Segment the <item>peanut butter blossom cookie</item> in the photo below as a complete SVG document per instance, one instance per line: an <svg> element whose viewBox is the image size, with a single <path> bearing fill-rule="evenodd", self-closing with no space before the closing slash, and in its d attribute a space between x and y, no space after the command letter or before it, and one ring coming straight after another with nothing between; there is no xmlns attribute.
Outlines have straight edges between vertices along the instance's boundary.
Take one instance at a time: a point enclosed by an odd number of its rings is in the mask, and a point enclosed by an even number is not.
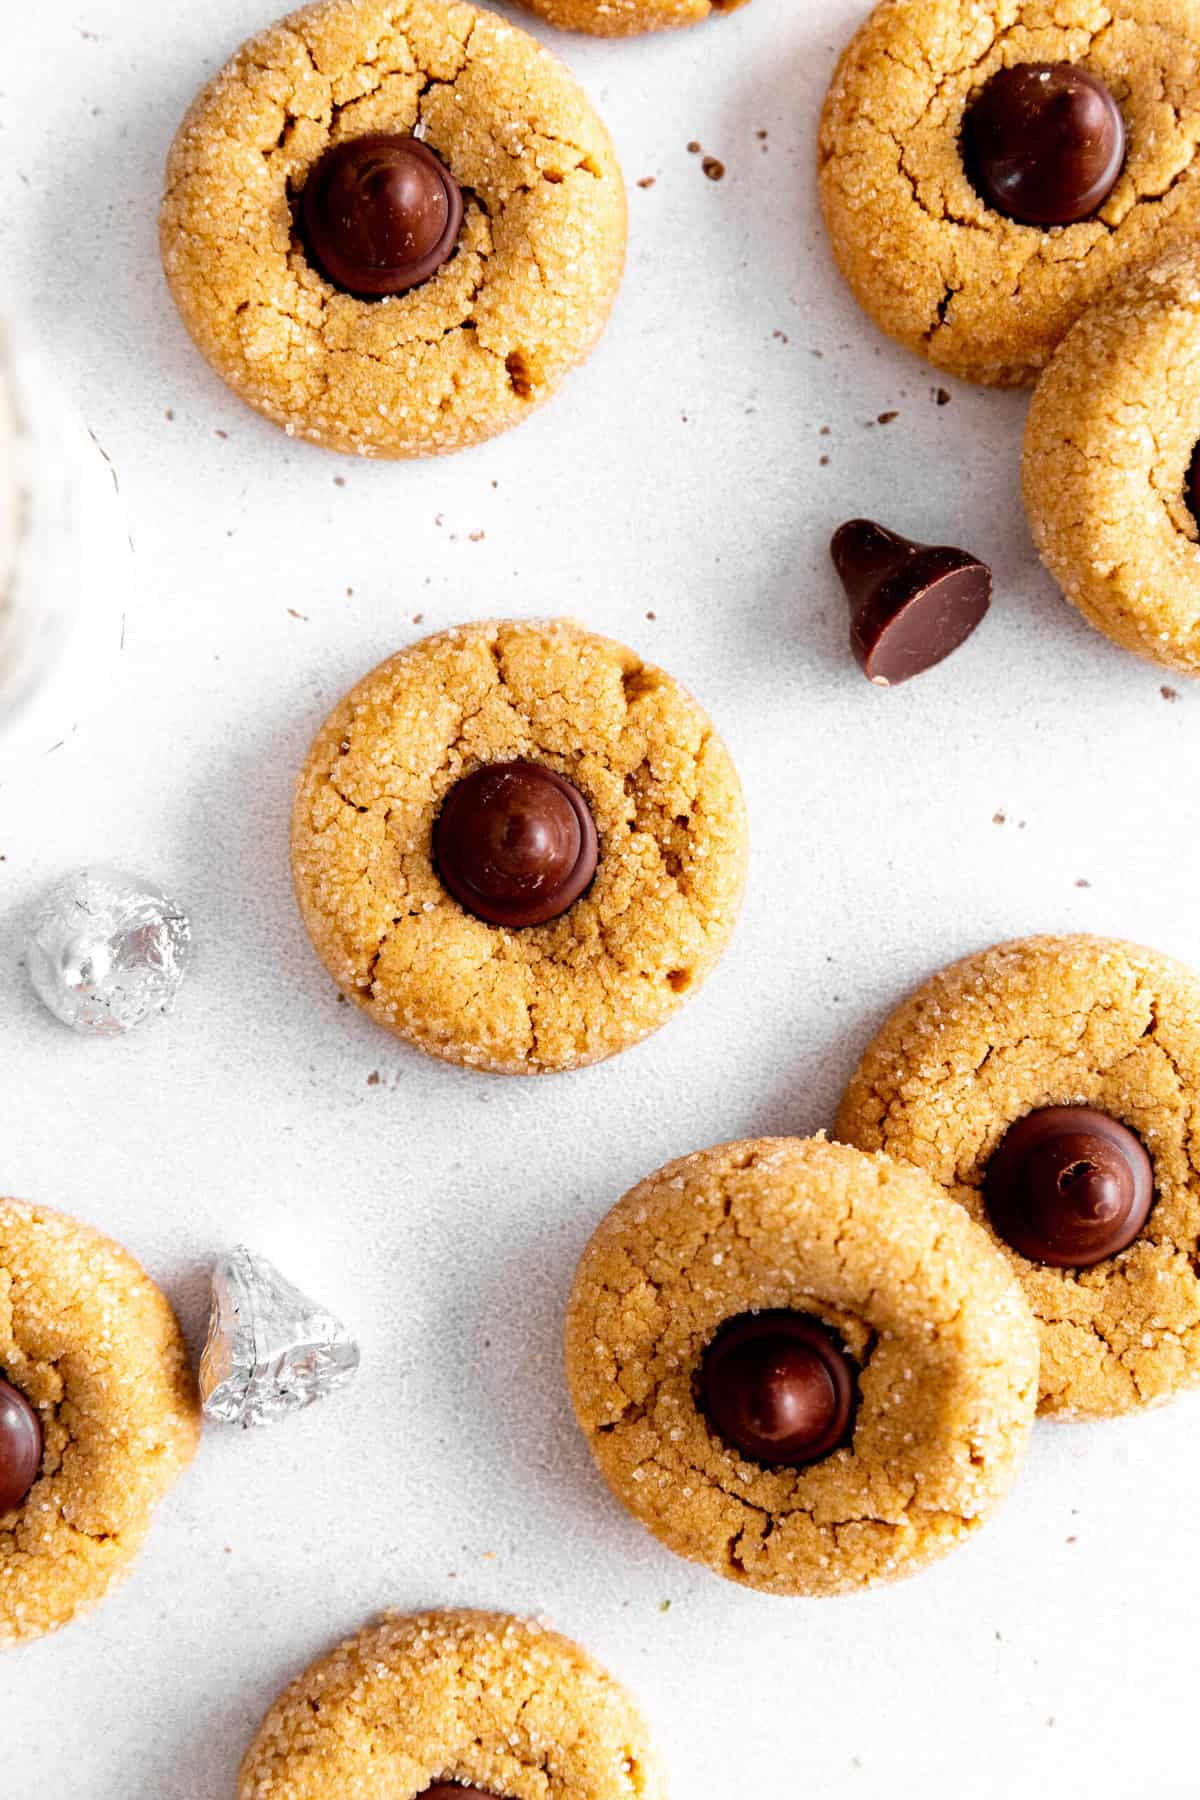
<svg viewBox="0 0 1200 1800"><path fill-rule="evenodd" d="M520 4L558 27L603 36L624 36L689 25L735 10L747 0L520 0Z"/></svg>
<svg viewBox="0 0 1200 1800"><path fill-rule="evenodd" d="M567 1375L576 1415L606 1481L631 1512L671 1549L738 1583L780 1595L830 1595L904 1577L963 1542L979 1528L1008 1488L1022 1457L1037 1398L1037 1336L1018 1283L983 1233L920 1170L820 1140L767 1139L728 1144L678 1160L640 1184L604 1219L580 1261L565 1326Z"/></svg>
<svg viewBox="0 0 1200 1800"><path fill-rule="evenodd" d="M125 1574L148 1533L155 1507L194 1453L199 1436L199 1410L184 1342L167 1300L126 1252L91 1229L51 1210L0 1199L0 1646L50 1633L98 1601Z"/></svg>
<svg viewBox="0 0 1200 1800"><path fill-rule="evenodd" d="M445 1611L413 1616L388 1615L310 1666L273 1705L243 1761L238 1800L459 1800L661 1800L665 1791L645 1725L626 1692L579 1647L542 1625L484 1611Z"/></svg>
<svg viewBox="0 0 1200 1800"><path fill-rule="evenodd" d="M908 1159L949 1189L1006 1254L1041 1324L1041 1410L1064 1416L1104 1416L1150 1404L1200 1380L1200 1186L1200 980L1177 962L1136 945L1078 935L1021 940L973 955L931 979L892 1016L869 1047L841 1105L837 1130L848 1142Z"/></svg>
<svg viewBox="0 0 1200 1800"><path fill-rule="evenodd" d="M885 332L947 371L984 384L1021 385L1033 380L1069 327L1124 268L1200 230L1200 3L1189 0L883 0L842 55L826 100L820 130L820 186L834 254L859 303Z"/></svg>
<svg viewBox="0 0 1200 1800"><path fill-rule="evenodd" d="M587 354L606 320L622 274L625 242L625 190L607 132L572 77L548 52L500 17L448 0L319 0L248 43L204 90L186 117L170 154L160 230L164 267L174 298L197 345L233 391L288 432L335 450L384 457L419 456L463 448L516 424Z"/></svg>
<svg viewBox="0 0 1200 1800"><path fill-rule="evenodd" d="M1200 249L1182 245L1116 286L1078 321L1059 348L1038 385L1027 421L1023 463L1024 498L1031 529L1043 559L1065 594L1090 622L1121 646L1186 674L1200 671Z"/></svg>
<svg viewBox="0 0 1200 1800"><path fill-rule="evenodd" d="M321 727L302 773L293 818L293 870L300 908L319 955L337 984L389 1031L446 1060L496 1072L532 1073L573 1068L619 1052L664 1023L713 967L732 932L743 886L747 847L745 808L732 760L701 708L676 682L620 645L561 622L475 624L428 638L388 660L355 687Z"/></svg>

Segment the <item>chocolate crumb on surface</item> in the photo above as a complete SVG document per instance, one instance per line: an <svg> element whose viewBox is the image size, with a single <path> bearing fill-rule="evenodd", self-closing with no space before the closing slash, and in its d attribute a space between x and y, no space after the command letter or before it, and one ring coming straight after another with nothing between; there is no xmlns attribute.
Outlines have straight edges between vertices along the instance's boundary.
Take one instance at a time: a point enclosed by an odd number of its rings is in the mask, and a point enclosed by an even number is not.
<svg viewBox="0 0 1200 1800"><path fill-rule="evenodd" d="M724 163L717 158L710 156L705 156L702 165L703 172L711 181L720 181L724 176L726 171Z"/></svg>

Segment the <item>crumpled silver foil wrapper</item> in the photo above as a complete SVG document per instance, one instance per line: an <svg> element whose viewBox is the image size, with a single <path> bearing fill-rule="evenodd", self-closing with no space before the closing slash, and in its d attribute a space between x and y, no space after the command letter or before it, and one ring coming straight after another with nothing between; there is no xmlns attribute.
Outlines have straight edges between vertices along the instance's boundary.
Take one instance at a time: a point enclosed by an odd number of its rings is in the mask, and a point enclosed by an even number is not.
<svg viewBox="0 0 1200 1800"><path fill-rule="evenodd" d="M204 1416L212 1420L249 1426L268 1425L315 1402L347 1382L358 1370L361 1350L339 1319L284 1279L268 1260L240 1245L216 1261L212 1274L212 1308L208 1337L201 1359L200 1382Z"/></svg>
<svg viewBox="0 0 1200 1800"><path fill-rule="evenodd" d="M27 925L26 948L29 976L36 993L56 1019L82 1034L120 1036L153 1012L167 1010L173 1002L190 959L192 934L189 916L155 884L110 868L83 869L61 880L38 902Z"/></svg>

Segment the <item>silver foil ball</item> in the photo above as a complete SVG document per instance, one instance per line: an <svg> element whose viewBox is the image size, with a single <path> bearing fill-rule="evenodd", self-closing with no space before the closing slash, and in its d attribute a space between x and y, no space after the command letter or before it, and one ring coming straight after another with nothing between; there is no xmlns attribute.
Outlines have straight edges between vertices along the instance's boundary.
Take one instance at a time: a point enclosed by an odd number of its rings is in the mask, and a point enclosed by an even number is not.
<svg viewBox="0 0 1200 1800"><path fill-rule="evenodd" d="M58 882L36 905L28 923L26 949L29 978L40 999L55 1017L81 1034L120 1036L150 1014L171 1007L190 959L192 933L189 916L156 885L112 868L82 869Z"/></svg>

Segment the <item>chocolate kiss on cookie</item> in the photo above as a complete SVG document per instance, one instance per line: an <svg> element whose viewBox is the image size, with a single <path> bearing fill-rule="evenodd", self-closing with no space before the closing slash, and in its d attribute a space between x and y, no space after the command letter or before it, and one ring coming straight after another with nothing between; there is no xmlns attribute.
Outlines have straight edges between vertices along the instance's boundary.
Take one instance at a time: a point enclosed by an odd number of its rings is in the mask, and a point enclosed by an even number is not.
<svg viewBox="0 0 1200 1800"><path fill-rule="evenodd" d="M747 1457L773 1467L806 1465L823 1459L843 1442L851 1424L855 1393L855 1367L829 1331L806 1314L784 1310L744 1314L722 1328L704 1354L701 1376L701 1395L711 1421L724 1438Z"/></svg>
<svg viewBox="0 0 1200 1800"><path fill-rule="evenodd" d="M1111 193L1125 161L1126 133L1121 111L1105 82L1085 69L1068 63L1019 64L994 74L969 108L962 127L965 166L982 196L1000 212L1022 223L1045 226L1071 224L1092 217Z"/></svg>
<svg viewBox="0 0 1200 1800"><path fill-rule="evenodd" d="M443 884L465 909L487 922L512 929L548 923L566 912L591 884L598 862L598 837L593 817L582 795L573 784L543 765L518 760L483 766L454 786L445 800L434 831L434 861Z"/></svg>
<svg viewBox="0 0 1200 1800"><path fill-rule="evenodd" d="M461 188L447 167L427 144L407 135L374 134L333 144L308 175L300 206L301 233L314 260L334 286L359 297L372 298L404 293L428 280L454 252L464 216Z"/></svg>
<svg viewBox="0 0 1200 1800"><path fill-rule="evenodd" d="M450 1782L441 1782L426 1790L419 1800L497 1800L497 1796L473 1786L469 1787Z"/></svg>
<svg viewBox="0 0 1200 1800"><path fill-rule="evenodd" d="M0 1516L12 1511L23 1503L37 1478L42 1459L43 1441L42 1427L36 1412L23 1395L6 1380L0 1377Z"/></svg>
<svg viewBox="0 0 1200 1800"><path fill-rule="evenodd" d="M1058 1106L1038 1109L1012 1125L989 1162L984 1183L985 1201L993 1227L1004 1240L1030 1260L1058 1267L1089 1268L1128 1247L1138 1236L1154 1202L1154 1182L1152 1162L1137 1137L1119 1122L1091 1108Z"/></svg>

